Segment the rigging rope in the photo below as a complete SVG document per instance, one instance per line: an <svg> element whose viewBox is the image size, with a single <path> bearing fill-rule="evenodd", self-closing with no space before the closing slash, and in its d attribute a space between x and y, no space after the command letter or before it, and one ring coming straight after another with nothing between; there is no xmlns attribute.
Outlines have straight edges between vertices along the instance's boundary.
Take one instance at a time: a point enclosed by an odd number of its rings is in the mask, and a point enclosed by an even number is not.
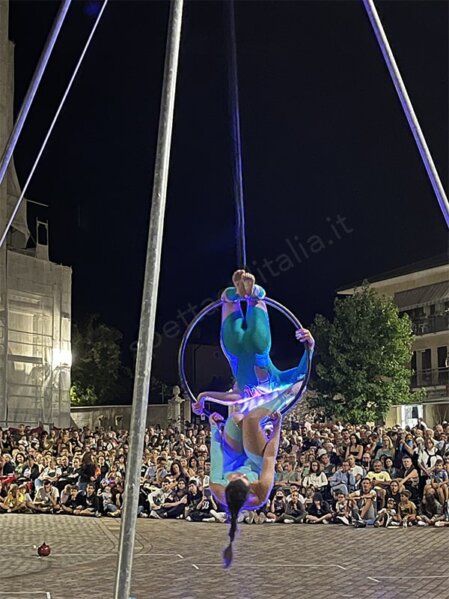
<svg viewBox="0 0 449 599"><path fill-rule="evenodd" d="M51 55L72 0L63 0L57 14L44 48L40 57L31 81L22 104L14 126L7 143L0 162L0 184L2 183L24 124L45 70Z"/></svg>
<svg viewBox="0 0 449 599"><path fill-rule="evenodd" d="M247 264L246 247L245 212L243 189L242 160L240 122L239 99L236 33L235 23L234 0L226 2L227 8L229 35L228 34L229 57L228 63L229 95L229 105L231 121L231 137L233 146L232 175L233 180L234 196L236 207L236 228L237 260L239 267L246 268Z"/></svg>
<svg viewBox="0 0 449 599"><path fill-rule="evenodd" d="M43 153L62 109L88 49L107 4L109 0L104 0L104 1L87 40L64 93L51 124L42 144L36 159L16 204L3 233L0 239L0 248L1 248L6 238L10 228L20 207L32 177Z"/></svg>
<svg viewBox="0 0 449 599"><path fill-rule="evenodd" d="M373 0L362 0L369 19L381 50L385 62L388 69L417 146L435 194L448 227L449 227L449 202L425 138L403 80Z"/></svg>

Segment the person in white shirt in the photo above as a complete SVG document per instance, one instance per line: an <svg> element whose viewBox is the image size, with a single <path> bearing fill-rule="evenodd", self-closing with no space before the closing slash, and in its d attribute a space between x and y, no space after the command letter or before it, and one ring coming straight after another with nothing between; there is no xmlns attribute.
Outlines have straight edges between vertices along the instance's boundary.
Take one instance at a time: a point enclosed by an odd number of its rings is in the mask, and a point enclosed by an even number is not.
<svg viewBox="0 0 449 599"><path fill-rule="evenodd" d="M363 468L360 466L356 465L355 457L351 454L347 459L349 466L349 470L353 475L357 483L361 481L365 474Z"/></svg>
<svg viewBox="0 0 449 599"><path fill-rule="evenodd" d="M307 487L313 486L315 490L320 491L326 487L328 483L327 477L321 470L321 464L317 461L312 461L310 466L310 470L308 475L304 478L303 483L304 486Z"/></svg>
<svg viewBox="0 0 449 599"><path fill-rule="evenodd" d="M157 510L165 501L172 491L170 479L166 478L161 482L161 488L149 493L147 500L149 503L150 510Z"/></svg>

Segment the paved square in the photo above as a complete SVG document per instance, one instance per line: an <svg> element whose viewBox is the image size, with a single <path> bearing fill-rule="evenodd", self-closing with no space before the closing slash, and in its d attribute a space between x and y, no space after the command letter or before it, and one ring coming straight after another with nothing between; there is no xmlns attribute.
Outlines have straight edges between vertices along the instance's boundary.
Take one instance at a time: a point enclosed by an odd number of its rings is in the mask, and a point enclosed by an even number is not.
<svg viewBox="0 0 449 599"><path fill-rule="evenodd" d="M316 598L449 599L449 529L410 528L406 529L354 529L341 526L281 525L243 525L235 547L235 561L229 572L221 568L221 552L227 541L227 525L175 521L138 520L132 594L137 599L257 599ZM94 519L46 515L7 515L0 515L0 599L110 599L113 595L120 522L112 519ZM38 558L34 546L46 541L53 549L49 558Z"/></svg>

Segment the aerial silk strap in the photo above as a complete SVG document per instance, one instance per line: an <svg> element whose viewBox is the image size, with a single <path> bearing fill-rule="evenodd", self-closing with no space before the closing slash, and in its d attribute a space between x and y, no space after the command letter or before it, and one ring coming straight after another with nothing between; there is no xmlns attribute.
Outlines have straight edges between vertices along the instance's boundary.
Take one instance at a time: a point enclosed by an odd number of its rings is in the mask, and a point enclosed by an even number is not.
<svg viewBox="0 0 449 599"><path fill-rule="evenodd" d="M237 261L239 267L246 268L247 264L246 245L245 215L243 189L242 158L240 121L237 55L236 35L234 5L234 0L231 0L225 3L225 10L227 10L229 34L228 37L228 68L229 106L231 122L232 162L232 173L234 196L236 207L236 229Z"/></svg>
<svg viewBox="0 0 449 599"><path fill-rule="evenodd" d="M48 142L61 111L68 96L74 81L80 68L104 11L109 0L104 0L100 10L93 26L90 34L85 44L79 59L65 91L46 135L24 186L0 239L0 248L1 248L7 236L9 230L13 222L20 207L32 177Z"/></svg>

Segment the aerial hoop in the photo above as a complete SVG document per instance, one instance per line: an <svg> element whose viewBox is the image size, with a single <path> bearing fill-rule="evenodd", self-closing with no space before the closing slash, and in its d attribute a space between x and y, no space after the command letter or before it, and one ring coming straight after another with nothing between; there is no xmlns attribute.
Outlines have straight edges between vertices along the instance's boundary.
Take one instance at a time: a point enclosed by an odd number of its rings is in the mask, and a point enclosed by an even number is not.
<svg viewBox="0 0 449 599"><path fill-rule="evenodd" d="M198 324L211 312L222 306L223 300L220 299L205 306L194 318L185 330L180 346L178 354L178 366L180 377L181 385L188 395L191 402L196 402L196 397L187 380L185 369L185 353L190 336ZM300 381L284 386L278 390L279 395L283 393L286 397L285 403L280 410L281 414L284 416L293 408L302 397L307 388L308 382L310 377L312 361L310 348L306 344L304 350L306 352L307 360L307 369L304 378ZM275 309L290 321L296 329L303 328L301 323L297 317L287 308L277 301L265 296L264 302L269 306ZM272 390L266 394L268 399L273 399L273 394L277 392ZM259 406L263 402L264 396L259 396ZM249 397L247 403L253 402L253 398ZM244 409L245 403L238 404ZM299 387L295 389L298 384L299 382Z"/></svg>

